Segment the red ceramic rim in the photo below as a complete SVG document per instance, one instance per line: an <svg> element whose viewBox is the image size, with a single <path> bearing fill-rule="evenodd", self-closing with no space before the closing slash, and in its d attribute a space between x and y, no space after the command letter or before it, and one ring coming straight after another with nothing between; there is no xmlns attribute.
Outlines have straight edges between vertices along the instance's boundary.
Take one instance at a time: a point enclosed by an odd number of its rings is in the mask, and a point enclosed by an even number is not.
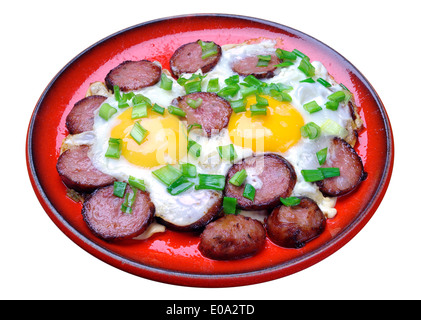
<svg viewBox="0 0 421 320"><path fill-rule="evenodd" d="M384 196L392 174L394 151L392 130L386 111L378 95L363 75L347 60L336 51L312 37L296 30L273 22L249 17L221 14L197 14L164 18L143 23L118 32L96 43L75 57L54 77L42 94L35 108L28 128L26 151L28 171L34 190L45 211L57 226L73 241L89 253L105 262L129 273L149 279L179 285L205 287L222 287L246 285L268 281L292 274L311 266L338 250L356 235L372 217ZM159 61L168 70L168 61L173 51L180 45L200 38L214 41L221 45L229 43L239 43L256 37L281 38L285 49L290 50L296 48L324 64L335 80L344 84L354 93L357 104L361 106L360 115L367 127L360 134L356 149L363 161L368 177L354 193L339 199L337 205L338 213L335 218L329 219L326 231L319 237L300 249L286 249L278 247L268 240L265 249L255 257L234 261L212 261L201 256L197 249L198 235L168 231L144 241L131 240L123 243L111 244L94 237L83 222L80 212L81 205L66 197L66 190L55 169L61 143L67 132L65 125L65 117L75 103L84 96L91 82L102 81L109 70L124 60L146 59Z"/></svg>

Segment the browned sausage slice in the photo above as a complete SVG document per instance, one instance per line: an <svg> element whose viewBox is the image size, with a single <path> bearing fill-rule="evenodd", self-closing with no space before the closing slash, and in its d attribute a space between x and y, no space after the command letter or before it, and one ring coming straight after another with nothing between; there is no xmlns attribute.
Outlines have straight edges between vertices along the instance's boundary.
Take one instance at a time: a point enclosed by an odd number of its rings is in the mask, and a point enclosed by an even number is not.
<svg viewBox="0 0 421 320"><path fill-rule="evenodd" d="M99 237L107 241L127 239L137 236L144 232L152 221L154 216L155 208L151 201L148 193L140 190L137 190L131 213L124 213L121 209L124 199L113 195L114 188L112 185L107 187L101 188L92 193L88 199L83 203L82 214L83 218L92 232ZM134 193L130 187L126 187L126 192Z"/></svg>
<svg viewBox="0 0 421 320"><path fill-rule="evenodd" d="M200 39L198 41L185 44L179 47L174 53L170 59L170 67L172 72L175 77L179 77L182 73L194 73L200 69L201 69L203 73L206 73L213 69L220 59L222 52L220 45L215 44L217 48L217 54L208 57L202 60L202 49L199 43Z"/></svg>
<svg viewBox="0 0 421 320"><path fill-rule="evenodd" d="M98 188L106 186L113 183L115 179L107 174L103 173L94 167L88 155L89 146L84 145L82 146L74 147L63 152L59 157L56 167L59 174L64 183L68 188L73 189L79 192L89 193Z"/></svg>
<svg viewBox="0 0 421 320"><path fill-rule="evenodd" d="M328 149L328 155L325 164L321 167L338 167L340 171L340 176L325 179L317 182L317 184L321 192L326 196L338 196L343 195L355 189L360 183L362 181L366 179L367 175L364 169L363 164L361 159L354 149L344 140L336 137L331 142Z"/></svg>
<svg viewBox="0 0 421 320"><path fill-rule="evenodd" d="M266 232L263 226L259 221L240 215L227 215L207 225L201 236L201 240L198 247L201 253L206 257L217 260L230 260L242 258L253 255L257 253L265 247Z"/></svg>
<svg viewBox="0 0 421 320"><path fill-rule="evenodd" d="M326 218L316 203L311 198L302 197L299 205L290 207L282 205L274 209L267 219L266 226L268 237L276 244L283 247L292 248L299 248L304 247L305 243L319 236L324 231L326 223Z"/></svg>
<svg viewBox="0 0 421 320"><path fill-rule="evenodd" d="M70 134L78 134L87 131L93 130L95 112L99 107L107 98L103 96L93 95L84 98L77 102L69 113L66 118L66 126Z"/></svg>
<svg viewBox="0 0 421 320"><path fill-rule="evenodd" d="M198 93L193 93L177 98L172 101L172 104L181 108L186 114L186 118L189 125L197 123L201 125L203 130L207 133L208 137L212 136L212 131L217 132L224 128L228 125L232 110L229 102L215 93L203 92L196 92ZM195 109L190 107L188 103L189 99L197 100L202 98L202 103Z"/></svg>
<svg viewBox="0 0 421 320"><path fill-rule="evenodd" d="M113 90L114 85L117 85L121 91L127 92L136 90L156 84L160 79L162 69L156 64L147 60L133 61L128 60L123 62L109 72L105 78L105 82L108 89Z"/></svg>
<svg viewBox="0 0 421 320"><path fill-rule="evenodd" d="M291 164L285 159L277 154L269 154L247 158L231 167L227 174L225 188L225 196L236 198L238 207L245 210L260 210L272 208L280 204L280 197L285 198L290 196L297 180L295 171ZM260 184L260 188L256 188L254 202L248 199L243 197L244 188L247 181L240 186L233 185L229 181L235 173L243 169L245 169L248 173L249 178L253 177L258 180Z"/></svg>
<svg viewBox="0 0 421 320"><path fill-rule="evenodd" d="M259 59L257 55L253 56L249 56L235 62L232 66L233 71L243 76L252 75L259 79L264 78L272 78L277 67L275 66L281 62L276 55L271 55L271 59L267 66L263 67L257 66Z"/></svg>

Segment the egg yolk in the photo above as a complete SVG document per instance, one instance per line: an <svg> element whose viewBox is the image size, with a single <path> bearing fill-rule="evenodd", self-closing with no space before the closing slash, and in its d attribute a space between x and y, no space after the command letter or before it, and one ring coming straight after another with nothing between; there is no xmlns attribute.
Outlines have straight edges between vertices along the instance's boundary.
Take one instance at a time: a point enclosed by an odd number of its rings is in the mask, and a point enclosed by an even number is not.
<svg viewBox="0 0 421 320"><path fill-rule="evenodd" d="M300 129L304 124L304 120L300 112L293 107L290 103L279 101L269 96L263 96L268 102L266 115L257 115L251 116L250 106L257 103L254 95L247 98L246 112L236 113L232 114L228 125L231 141L238 146L251 149L255 152L285 152L300 140L301 136Z"/></svg>
<svg viewBox="0 0 421 320"><path fill-rule="evenodd" d="M176 163L187 154L187 140L183 134L186 132L185 127L179 119L179 118L166 112L163 116L148 109L148 117L137 119L131 119L132 108L129 108L116 118L118 122L111 130L111 138L122 138L122 150L121 155L130 162L138 166L150 168L169 163L172 164ZM139 122L141 126L147 130L146 136L139 145L130 134L135 122Z"/></svg>

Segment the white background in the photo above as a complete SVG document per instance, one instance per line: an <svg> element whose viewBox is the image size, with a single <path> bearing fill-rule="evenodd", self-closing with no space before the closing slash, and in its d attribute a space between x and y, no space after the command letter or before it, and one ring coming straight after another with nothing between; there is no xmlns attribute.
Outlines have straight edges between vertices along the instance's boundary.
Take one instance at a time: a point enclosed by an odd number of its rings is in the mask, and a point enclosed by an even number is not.
<svg viewBox="0 0 421 320"><path fill-rule="evenodd" d="M2 181L0 194L2 206L0 214L0 299L272 299L421 299L420 229L421 210L418 205L421 164L419 160L421 101L420 37L421 23L415 0L388 1L330 1L320 0L243 2L221 0L203 1L87 1L6 1L1 8L0 81L2 108L0 116ZM358 235L337 252L312 267L284 278L260 284L242 287L214 289L184 287L155 282L134 276L106 264L86 252L71 241L56 227L41 207L29 182L25 160L25 140L30 117L38 99L49 82L64 65L87 47L110 34L142 22L162 17L199 12L229 13L256 17L280 23L309 34L338 51L359 69L371 83L383 101L391 121L395 139L396 153L393 177L386 196L374 216Z"/></svg>

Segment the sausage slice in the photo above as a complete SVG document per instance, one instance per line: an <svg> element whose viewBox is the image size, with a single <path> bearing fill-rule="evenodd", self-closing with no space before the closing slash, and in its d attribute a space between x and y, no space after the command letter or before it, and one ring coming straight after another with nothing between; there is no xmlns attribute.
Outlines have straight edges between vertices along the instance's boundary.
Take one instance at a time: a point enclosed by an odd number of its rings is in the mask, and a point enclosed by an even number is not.
<svg viewBox="0 0 421 320"><path fill-rule="evenodd" d="M278 155L269 153L264 155L246 158L243 161L233 165L229 170L227 174L225 188L225 196L237 198L237 207L246 210L260 210L272 208L280 204L280 197L285 198L291 195L297 179L295 171L291 164L285 159ZM229 182L233 175L244 168L248 175L246 181L240 186L235 186ZM245 184L255 180L256 189L254 201L244 198L243 195Z"/></svg>
<svg viewBox="0 0 421 320"><path fill-rule="evenodd" d="M288 248L299 248L304 247L305 243L319 236L324 231L326 223L326 218L316 203L311 199L306 197L302 197L299 205L290 207L282 205L274 209L267 219L266 226L268 237L277 245Z"/></svg>
<svg viewBox="0 0 421 320"><path fill-rule="evenodd" d="M202 49L199 43L200 39L198 41L185 44L179 47L174 53L170 59L170 67L172 72L175 77L179 77L182 73L194 73L200 69L201 69L203 73L206 73L213 69L220 59L222 52L220 45L215 44L217 48L217 54L208 57L202 60Z"/></svg>
<svg viewBox="0 0 421 320"><path fill-rule="evenodd" d="M128 60L123 62L109 72L105 78L106 87L112 91L115 84L121 89L121 91L127 92L136 90L156 84L160 79L162 70L158 65L150 61L146 60L134 61Z"/></svg>
<svg viewBox="0 0 421 320"><path fill-rule="evenodd" d="M62 180L67 187L83 193L89 193L98 188L112 184L115 180L114 178L96 169L88 156L89 146L81 145L67 150L60 155L56 167L59 174Z"/></svg>
<svg viewBox="0 0 421 320"><path fill-rule="evenodd" d="M114 187L111 185L97 190L83 203L82 214L84 220L92 232L99 237L107 241L128 239L139 235L145 231L153 219L155 208L151 201L148 193L140 190L137 190L131 213L124 213L121 209L124 199L113 195ZM130 187L126 187L126 192L134 193Z"/></svg>
<svg viewBox="0 0 421 320"><path fill-rule="evenodd" d="M253 255L263 249L265 245L266 232L263 226L259 221L240 215L227 215L209 224L202 233L200 242L198 247L201 253L206 257L217 260L230 260L242 258Z"/></svg>
<svg viewBox="0 0 421 320"><path fill-rule="evenodd" d="M232 70L240 75L245 76L252 75L259 79L264 78L272 78L277 67L275 66L281 62L279 58L275 55L271 55L271 59L266 67L262 67L258 66L259 57L257 55L253 56L249 56L235 62L232 66Z"/></svg>
<svg viewBox="0 0 421 320"><path fill-rule="evenodd" d="M325 179L317 182L317 184L321 192L326 196L332 196L334 197L343 195L355 189L360 183L362 181L366 179L367 174L364 170L363 164L361 159L354 149L343 139L335 137L330 144L328 150L328 155L325 164L321 167L338 167L340 171L340 176Z"/></svg>
<svg viewBox="0 0 421 320"><path fill-rule="evenodd" d="M70 134L78 134L87 131L93 130L95 112L99 107L107 98L103 96L93 95L84 98L77 102L69 113L66 118L66 126Z"/></svg>
<svg viewBox="0 0 421 320"><path fill-rule="evenodd" d="M179 97L173 100L172 104L181 108L185 112L188 125L194 124L196 123L201 125L203 130L207 133L209 138L212 134L213 130L218 132L228 125L232 110L230 103L226 100L215 93L203 92L196 92ZM198 99L202 99L202 103L195 109L191 107L187 102L191 99L197 101Z"/></svg>

